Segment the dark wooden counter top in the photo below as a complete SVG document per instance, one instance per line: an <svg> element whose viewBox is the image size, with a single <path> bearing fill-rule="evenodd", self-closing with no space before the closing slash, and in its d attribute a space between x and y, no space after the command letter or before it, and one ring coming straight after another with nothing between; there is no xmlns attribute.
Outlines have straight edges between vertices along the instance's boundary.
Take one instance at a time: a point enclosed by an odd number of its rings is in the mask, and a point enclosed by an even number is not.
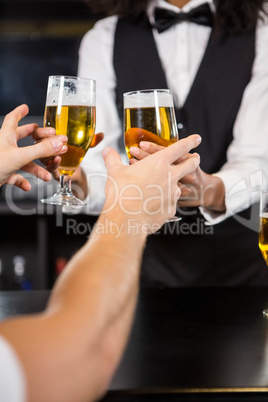
<svg viewBox="0 0 268 402"><path fill-rule="evenodd" d="M191 401L268 401L268 319L262 315L262 310L268 306L268 288L184 288L182 289L145 289L141 291L131 335L122 361L113 379L108 394L102 401L164 401L168 400ZM44 291L26 293L12 292L0 292L0 318L17 314L41 311L45 306L49 293Z"/></svg>

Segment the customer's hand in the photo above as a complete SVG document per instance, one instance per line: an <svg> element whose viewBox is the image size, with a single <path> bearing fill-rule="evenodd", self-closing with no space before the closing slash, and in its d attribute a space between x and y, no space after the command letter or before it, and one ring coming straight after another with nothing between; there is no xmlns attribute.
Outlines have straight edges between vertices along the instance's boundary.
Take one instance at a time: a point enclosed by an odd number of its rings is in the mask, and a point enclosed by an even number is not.
<svg viewBox="0 0 268 402"><path fill-rule="evenodd" d="M55 129L47 128L40 128L35 124L30 124L18 127L18 122L28 114L28 105L21 105L7 115L5 118L0 131L0 186L4 183L14 185L25 191L29 191L31 186L27 179L15 172L21 170L30 173L45 181L51 180L51 174L46 170L32 161L36 159L47 157L51 155L59 155L67 151L67 146L63 145L68 139L64 136L55 136ZM18 147L17 142L21 139L30 135L35 140L42 138L46 138L46 140L27 147Z"/></svg>
<svg viewBox="0 0 268 402"><path fill-rule="evenodd" d="M225 190L224 185L221 179L213 175L205 173L198 165L196 170L190 174L188 174L181 178L178 184L181 190L181 196L178 202L178 206L183 207L192 207L201 206L214 211L219 212L225 211ZM130 164L136 163L135 161L143 159L150 155L160 151L163 147L150 142L140 142L140 147L131 147L130 152L136 159L130 160ZM187 153L173 163L177 164L191 156L192 155Z"/></svg>
<svg viewBox="0 0 268 402"><path fill-rule="evenodd" d="M50 172L55 180L59 180L60 176L58 169L60 165L61 161L61 157L60 156L56 156L54 157L42 158L40 160L48 171ZM82 180L82 170L80 166L76 169L76 170L72 176L72 182L75 183L77 182L79 184ZM90 148L92 148L96 146L102 141L104 137L104 133L99 133L94 135ZM43 141L42 137L39 142Z"/></svg>
<svg viewBox="0 0 268 402"><path fill-rule="evenodd" d="M119 156L116 151L111 148L105 148L103 152L103 156L107 169L108 178L106 185L106 200L103 212L109 214L109 212L116 209L116 214L112 213L120 222L120 216L124 215L128 215L130 219L136 220L136 224L147 225L148 233L152 233L165 223L169 218L173 217L176 211L176 204L181 194L181 190L177 182L187 175L192 174L198 167L200 159L198 154L189 154L185 159L184 155L188 154L190 150L198 146L201 141L200 135L193 135L183 139L164 149L145 158L138 163L135 163L130 166L123 165Z"/></svg>

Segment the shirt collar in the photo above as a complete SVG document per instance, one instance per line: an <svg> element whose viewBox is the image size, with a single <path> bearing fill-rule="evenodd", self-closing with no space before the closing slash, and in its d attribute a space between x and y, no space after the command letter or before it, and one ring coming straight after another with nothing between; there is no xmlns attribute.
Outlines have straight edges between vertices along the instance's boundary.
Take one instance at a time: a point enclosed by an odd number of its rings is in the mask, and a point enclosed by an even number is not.
<svg viewBox="0 0 268 402"><path fill-rule="evenodd" d="M149 20L152 25L155 21L154 16L154 11L156 7L158 7L166 9L171 10L178 13L179 12L183 11L184 12L188 12L192 9L202 4L207 3L209 4L213 12L215 10L214 7L213 0L190 0L185 6L180 9L180 8L171 4L164 0L152 0L149 4L147 11L147 13Z"/></svg>

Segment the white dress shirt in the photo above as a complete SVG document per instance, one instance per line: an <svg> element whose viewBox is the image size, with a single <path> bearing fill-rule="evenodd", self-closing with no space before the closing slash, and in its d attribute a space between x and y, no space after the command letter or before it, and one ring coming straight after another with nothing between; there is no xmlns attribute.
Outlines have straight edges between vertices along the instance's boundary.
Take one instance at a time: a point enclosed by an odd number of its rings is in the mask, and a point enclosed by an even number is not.
<svg viewBox="0 0 268 402"><path fill-rule="evenodd" d="M6 339L0 336L0 402L26 402L26 390L24 374L20 363L13 349Z"/></svg>
<svg viewBox="0 0 268 402"><path fill-rule="evenodd" d="M227 162L215 175L222 179L225 187L227 212L220 215L201 208L202 213L210 224L217 223L234 214L245 209L259 199L260 186L266 186L268 171L268 17L258 22L256 41L256 55L253 67L252 79L245 90L240 108L235 123L233 133L233 140L227 151ZM97 123L96 132L104 131L105 135L104 141L97 147L89 150L81 165L87 174L90 191L90 195L88 199L87 212L93 214L99 214L104 201L104 189L106 178L106 169L101 157L101 151L106 146L111 146L118 150L118 140L122 133L121 123L116 109L115 98L116 78L113 65L114 34L117 22L117 15L99 20L91 31L87 33L82 40L79 52L78 76L92 78L97 81ZM175 104L180 107L184 104L205 51L212 28L188 22L181 22L160 34L154 28L153 32L163 69L166 75L167 83L173 94ZM181 9L168 3L164 0L153 0L148 7L148 18L154 23L153 11L156 6L171 9L177 12L189 10L202 4L205 0L191 0ZM213 10L212 0L207 0L210 5Z"/></svg>

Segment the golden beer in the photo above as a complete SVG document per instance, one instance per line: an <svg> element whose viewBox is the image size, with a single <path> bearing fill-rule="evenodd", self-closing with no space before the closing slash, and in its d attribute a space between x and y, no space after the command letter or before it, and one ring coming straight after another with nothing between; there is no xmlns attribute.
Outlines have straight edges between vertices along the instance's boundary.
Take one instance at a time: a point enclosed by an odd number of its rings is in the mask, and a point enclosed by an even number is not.
<svg viewBox="0 0 268 402"><path fill-rule="evenodd" d="M96 110L95 106L46 106L44 118L44 126L56 128L56 135L66 135L68 138L68 150L65 154L61 156L61 164L59 168L60 174L66 174L70 176L72 175L83 159L94 137L96 118Z"/></svg>
<svg viewBox="0 0 268 402"><path fill-rule="evenodd" d="M149 141L166 147L177 141L177 130L174 124L174 107L160 107L156 109L155 107L143 107L141 108L126 108L124 111L125 115L124 117L125 145L127 153L129 159L134 157L129 152L130 147L135 146L138 148L140 141Z"/></svg>
<svg viewBox="0 0 268 402"><path fill-rule="evenodd" d="M259 236L259 247L261 251L263 257L267 265L268 265L268 214L264 214L260 216Z"/></svg>

